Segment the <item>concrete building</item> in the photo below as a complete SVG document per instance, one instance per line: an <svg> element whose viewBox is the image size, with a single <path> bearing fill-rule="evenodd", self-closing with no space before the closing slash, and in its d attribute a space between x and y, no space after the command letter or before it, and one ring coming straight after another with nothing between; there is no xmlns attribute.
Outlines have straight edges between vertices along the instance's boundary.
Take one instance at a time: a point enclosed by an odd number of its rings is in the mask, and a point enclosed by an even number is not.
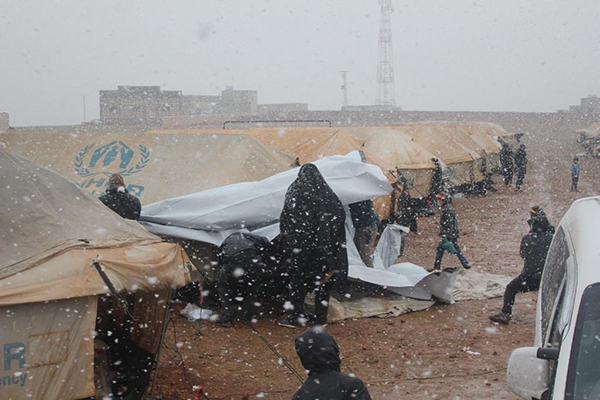
<svg viewBox="0 0 600 400"><path fill-rule="evenodd" d="M0 114L0 132L6 132L8 131L10 127L9 122L9 115L7 112L3 112L1 113Z"/></svg>
<svg viewBox="0 0 600 400"><path fill-rule="evenodd" d="M192 115L255 115L258 111L258 95L256 90L235 90L231 87L227 87L218 95L183 95L181 91L162 91L159 86L118 86L117 90L108 90L100 91L100 121L105 124L137 124L160 125L165 117Z"/></svg>
<svg viewBox="0 0 600 400"><path fill-rule="evenodd" d="M258 114L263 115L278 113L299 112L304 112L308 111L308 103L278 103L276 104L258 104Z"/></svg>
<svg viewBox="0 0 600 400"><path fill-rule="evenodd" d="M577 113L600 114L600 99L595 95L589 95L588 97L582 98L579 105L570 106L569 112Z"/></svg>
<svg viewBox="0 0 600 400"><path fill-rule="evenodd" d="M162 91L160 86L118 86L117 90L106 90L100 91L100 119L103 123L112 124L160 124L163 116L176 115L182 114L182 95L181 91Z"/></svg>

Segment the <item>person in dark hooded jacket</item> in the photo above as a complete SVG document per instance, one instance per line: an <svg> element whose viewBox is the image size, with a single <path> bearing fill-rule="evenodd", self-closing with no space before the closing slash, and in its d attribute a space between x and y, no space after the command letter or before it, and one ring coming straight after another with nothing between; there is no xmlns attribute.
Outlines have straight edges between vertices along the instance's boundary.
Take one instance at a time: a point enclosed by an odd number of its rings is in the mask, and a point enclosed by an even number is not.
<svg viewBox="0 0 600 400"><path fill-rule="evenodd" d="M222 309L217 323L221 325L230 325L237 310L242 310L244 319L252 322L257 318L260 292L262 292L264 283L276 276L278 263L276 246L264 237L247 233L236 232L228 236L219 248L217 255L220 268L218 275L217 287Z"/></svg>
<svg viewBox="0 0 600 400"><path fill-rule="evenodd" d="M123 177L118 174L112 174L109 179L107 188L105 194L99 197L99 200L117 214L124 218L134 220L139 220L141 212L141 204L138 198L128 193L126 189Z"/></svg>
<svg viewBox="0 0 600 400"><path fill-rule="evenodd" d="M339 354L339 348L334 338L321 327L316 327L306 331L295 339L296 351L304 367L308 372L308 378L295 394L292 400L370 400L371 398L365 385L360 379L346 375L340 373L341 360Z"/></svg>
<svg viewBox="0 0 600 400"><path fill-rule="evenodd" d="M316 166L312 164L306 164L300 168L297 179L288 188L280 218L281 243L285 268L289 276L290 284L290 302L285 304L288 314L279 324L286 326L297 326L306 324L307 316L304 307L306 294L315 288L315 324L326 324L330 292L335 283L346 278L348 270L348 261L346 248L345 221L345 213L342 203L326 182Z"/></svg>
<svg viewBox="0 0 600 400"><path fill-rule="evenodd" d="M539 290L543 271L547 254L554 235L555 229L550 223L542 209L536 206L530 210L531 217L528 221L531 228L529 233L523 237L520 247L520 254L524 261L524 267L520 274L508 284L505 291L503 307L501 313L493 315L488 318L492 321L503 324L509 324L512 317L512 311L515 300L516 294Z"/></svg>
<svg viewBox="0 0 600 400"><path fill-rule="evenodd" d="M513 152L509 144L502 140L501 142L502 148L500 152L500 156L501 170L504 180L505 185L508 185L512 183L514 165L513 160Z"/></svg>
<svg viewBox="0 0 600 400"><path fill-rule="evenodd" d="M515 172L517 176L516 187L517 191L521 191L526 172L528 160L526 151L526 147L524 143L521 143L517 151L514 156Z"/></svg>
<svg viewBox="0 0 600 400"><path fill-rule="evenodd" d="M451 252L456 255L464 268L467 269L471 268L471 265L462 252L457 241L460 235L456 214L452 205L452 200L450 195L438 195L437 198L441 202L440 215L440 232L439 234L441 239L436 250L436 256L434 264L434 269L438 270L441 269L441 264L444 253L447 251Z"/></svg>

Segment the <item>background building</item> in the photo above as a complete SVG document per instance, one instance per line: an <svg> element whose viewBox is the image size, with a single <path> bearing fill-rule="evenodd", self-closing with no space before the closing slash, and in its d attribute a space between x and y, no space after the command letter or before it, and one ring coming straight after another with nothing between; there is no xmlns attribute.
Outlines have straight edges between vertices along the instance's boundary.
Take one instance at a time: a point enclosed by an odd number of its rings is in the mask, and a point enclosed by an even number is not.
<svg viewBox="0 0 600 400"><path fill-rule="evenodd" d="M231 87L227 87L218 95L183 95L181 91L162 91L160 86L118 86L117 90L106 90L100 91L100 119L103 124L139 124L160 125L165 117L192 115L256 115L258 111L258 92L253 90L235 90Z"/></svg>
<svg viewBox="0 0 600 400"><path fill-rule="evenodd" d="M588 97L582 98L579 105L570 106L569 112L580 113L596 114L600 114L600 99L595 95L589 95Z"/></svg>
<svg viewBox="0 0 600 400"><path fill-rule="evenodd" d="M118 86L118 90L108 90L100 91L100 119L103 123L114 124L160 124L163 116L182 114L182 95L181 91L162 91L159 86Z"/></svg>

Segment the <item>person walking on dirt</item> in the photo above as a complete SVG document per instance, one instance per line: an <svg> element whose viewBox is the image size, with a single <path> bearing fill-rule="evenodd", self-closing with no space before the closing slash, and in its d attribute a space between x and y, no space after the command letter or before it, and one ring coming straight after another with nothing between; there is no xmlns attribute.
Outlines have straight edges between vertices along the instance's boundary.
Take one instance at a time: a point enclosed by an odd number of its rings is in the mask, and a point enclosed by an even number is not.
<svg viewBox="0 0 600 400"><path fill-rule="evenodd" d="M308 372L308 378L294 395L292 400L313 400L317 399L330 400L371 400L367 387L360 379L352 376L341 374L340 369L341 363L339 347L334 338L321 327L315 327L304 332L295 339L295 348L303 366Z"/></svg>
<svg viewBox="0 0 600 400"><path fill-rule="evenodd" d="M501 170L504 180L505 185L508 185L512 183L513 173L513 166L514 168L513 159L513 152L509 144L501 140L502 148L500 154Z"/></svg>
<svg viewBox="0 0 600 400"><path fill-rule="evenodd" d="M297 179L288 188L280 218L281 243L285 268L289 276L290 301L286 303L287 315L279 324L292 327L305 325L308 319L304 306L306 294L315 288L315 324L326 324L330 293L334 285L346 278L348 271L345 228L345 212L342 204L337 196L326 182L316 166L312 164L306 164L300 168Z"/></svg>
<svg viewBox="0 0 600 400"><path fill-rule="evenodd" d="M523 237L520 247L520 254L524 261L524 266L522 272L508 284L505 291L502 311L498 314L493 315L488 318L493 322L504 324L509 324L512 317L513 306L515 301L516 294L539 290L546 257L555 231L541 208L537 207L534 209L530 210L531 216L530 222L531 230L527 235Z"/></svg>
<svg viewBox="0 0 600 400"><path fill-rule="evenodd" d="M573 162L571 166L571 174L572 182L571 191L577 191L580 173L580 167L579 158L580 157L576 156L573 158Z"/></svg>
<svg viewBox="0 0 600 400"><path fill-rule="evenodd" d="M439 234L441 239L437 247L434 265L434 270L440 270L443 256L446 251L456 255L464 268L467 269L471 268L471 264L463 254L457 241L460 235L458 223L450 195L438 195L437 198L440 203L441 210L440 219L440 230Z"/></svg>
<svg viewBox="0 0 600 400"><path fill-rule="evenodd" d="M516 187L517 191L521 191L523 183L524 178L526 174L526 170L528 161L527 156L525 143L521 143L519 146L519 150L515 153L514 158L515 170L516 176L517 174Z"/></svg>
<svg viewBox="0 0 600 400"><path fill-rule="evenodd" d="M367 267L373 268L372 257L373 251L378 228L380 222L377 214L374 210L373 202L369 199L364 201L355 203L349 205L350 215L355 229L354 242L361 258Z"/></svg>
<svg viewBox="0 0 600 400"><path fill-rule="evenodd" d="M139 220L141 212L141 203L139 199L126 191L124 180L122 176L118 174L113 174L109 177L108 186L105 193L99 197L99 200L110 209L125 219Z"/></svg>
<svg viewBox="0 0 600 400"><path fill-rule="evenodd" d="M435 196L442 193L443 189L443 170L441 164L437 158L432 158L431 160L434 164L434 169L431 177L430 186L429 197L431 202L435 202Z"/></svg>

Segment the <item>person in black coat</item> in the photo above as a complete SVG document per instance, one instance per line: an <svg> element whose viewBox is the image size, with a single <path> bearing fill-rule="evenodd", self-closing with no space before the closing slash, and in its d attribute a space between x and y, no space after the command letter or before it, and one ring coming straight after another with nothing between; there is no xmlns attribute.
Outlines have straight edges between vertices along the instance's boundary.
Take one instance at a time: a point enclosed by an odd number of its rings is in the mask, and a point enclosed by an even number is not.
<svg viewBox="0 0 600 400"><path fill-rule="evenodd" d="M141 212L141 204L138 198L128 193L126 189L123 177L118 174L112 174L109 179L107 188L104 194L99 197L99 200L117 214L124 218L134 220L139 220Z"/></svg>
<svg viewBox="0 0 600 400"><path fill-rule="evenodd" d="M520 254L524 261L524 266L522 272L508 284L505 291L503 307L501 313L493 315L488 318L492 321L503 324L509 324L512 317L512 311L515 300L516 294L539 290L540 284L546 258L555 230L548 220L544 212L539 207L535 207L530 211L531 217L528 222L531 228L530 232L522 239L520 247Z"/></svg>
<svg viewBox="0 0 600 400"><path fill-rule="evenodd" d="M418 210L408 190L403 190L400 195L399 200L397 206L397 213L396 211L397 218L396 220L399 225L407 227L412 232L416 234L418 233L418 227L417 218Z"/></svg>
<svg viewBox="0 0 600 400"><path fill-rule="evenodd" d="M346 375L340 373L341 360L339 356L339 348L334 338L320 326L308 330L295 339L296 351L304 367L308 372L308 378L295 394L292 400L313 400L317 399L328 400L372 400L365 385L360 379Z"/></svg>
<svg viewBox="0 0 600 400"><path fill-rule="evenodd" d="M279 324L286 326L300 326L308 322L304 306L306 294L315 288L315 324L326 324L330 292L336 281L342 281L346 278L348 270L348 261L346 248L345 221L345 212L342 204L337 196L329 186L315 165L307 164L300 168L297 179L288 188L280 218L281 243L285 268L290 279L290 302L285 304L287 315Z"/></svg>
<svg viewBox="0 0 600 400"><path fill-rule="evenodd" d="M527 154L525 149L526 147L524 143L520 143L519 150L515 153L514 158L515 170L517 177L516 184L516 188L519 192L522 188L523 182L526 172L527 164L528 163Z"/></svg>
<svg viewBox="0 0 600 400"><path fill-rule="evenodd" d="M354 228L355 228L354 241L361 259L367 267L373 268L372 254L373 254L378 227L380 222L379 217L375 211L372 200L366 200L359 202L350 204L349 209Z"/></svg>
<svg viewBox="0 0 600 400"><path fill-rule="evenodd" d="M501 139L502 150L501 148L500 155L501 171L504 178L505 185L508 185L512 183L514 163L513 164L514 158L513 152L509 144L502 140Z"/></svg>
<svg viewBox="0 0 600 400"><path fill-rule="evenodd" d="M264 289L263 285L276 275L278 271L278 257L276 247L264 237L247 233L237 233L229 235L219 248L217 255L220 268L218 275L217 288L222 308L220 317L216 322L222 325L230 325L238 309L243 311L243 318L249 321L255 321L258 315L258 300Z"/></svg>
<svg viewBox="0 0 600 400"><path fill-rule="evenodd" d="M444 253L448 251L456 255L464 268L467 269L471 268L471 265L463 254L457 241L460 235L456 214L452 205L452 198L448 195L438 195L437 197L441 204L440 215L440 232L439 234L441 239L436 250L436 256L434 264L434 269L438 270L441 269L441 264Z"/></svg>

